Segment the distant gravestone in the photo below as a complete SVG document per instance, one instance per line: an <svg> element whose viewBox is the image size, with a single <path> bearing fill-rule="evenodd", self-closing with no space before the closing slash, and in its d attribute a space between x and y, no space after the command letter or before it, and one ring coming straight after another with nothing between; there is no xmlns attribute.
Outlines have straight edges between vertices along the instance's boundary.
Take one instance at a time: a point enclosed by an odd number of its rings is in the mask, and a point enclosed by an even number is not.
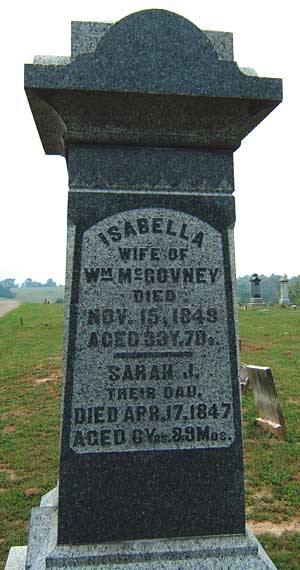
<svg viewBox="0 0 300 570"><path fill-rule="evenodd" d="M72 26L72 58L40 58L25 67L26 91L46 153L66 155L69 175L68 250L65 310L64 387L59 492L53 492L32 516L27 557L28 568L80 568L125 565L150 570L163 566L170 570L176 567L265 569L275 567L245 527L244 490L236 326L235 319L233 227L235 219L234 210L233 153L247 134L282 100L281 80L244 75L233 60L231 34L202 31L180 16L162 10L148 10L130 16L114 24L76 23Z"/></svg>
<svg viewBox="0 0 300 570"><path fill-rule="evenodd" d="M291 303L289 297L288 283L288 279L286 274L281 277L280 282L280 295L279 304L283 306L287 305L288 307Z"/></svg>
<svg viewBox="0 0 300 570"><path fill-rule="evenodd" d="M250 307L254 307L259 306L257 307L265 306L265 303L262 297L261 290L261 280L258 275L257 273L253 273L250 280L251 288L251 294L250 303L248 303L249 308Z"/></svg>
<svg viewBox="0 0 300 570"><path fill-rule="evenodd" d="M266 431L273 433L280 439L285 439L287 434L284 418L281 409L276 388L271 369L268 367L263 367L248 365L246 367L248 377L253 389L254 397L258 413L258 417L256 419L256 423Z"/></svg>

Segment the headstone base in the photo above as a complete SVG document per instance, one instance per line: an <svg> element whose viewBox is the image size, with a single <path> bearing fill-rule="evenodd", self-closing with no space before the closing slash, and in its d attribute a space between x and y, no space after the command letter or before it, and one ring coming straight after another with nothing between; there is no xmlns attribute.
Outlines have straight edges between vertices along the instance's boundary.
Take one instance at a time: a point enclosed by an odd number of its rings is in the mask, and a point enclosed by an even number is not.
<svg viewBox="0 0 300 570"><path fill-rule="evenodd" d="M285 427L277 423L272 422L272 421L261 418L256 418L255 422L257 426L261 427L263 430L269 433L272 433L281 440L285 440L286 438L286 431Z"/></svg>
<svg viewBox="0 0 300 570"><path fill-rule="evenodd" d="M126 570L136 570L137 564L141 570L158 570L162 567L166 570L224 570L232 569L241 570L276 570L275 566L261 547L255 537L247 531L247 535L225 536L184 539L171 539L136 541L130 541L122 543L114 543L98 545L93 547L88 546L72 547L61 546L56 548L47 558L47 568L57 570L62 568L88 570L92 567L96 569L103 568L108 562L110 570L120 570L120 564L126 564Z"/></svg>
<svg viewBox="0 0 300 570"><path fill-rule="evenodd" d="M266 303L264 302L262 298L251 298L249 304L248 302L247 307L251 308L258 307L265 307Z"/></svg>
<svg viewBox="0 0 300 570"><path fill-rule="evenodd" d="M28 549L21 547L12 548L6 565L5 570L40 570L53 569L78 570L103 569L109 565L109 570L120 570L120 565L126 565L126 570L136 570L137 564L141 570L157 570L163 568L169 570L229 570L276 570L275 566L260 545L248 528L245 535L235 535L193 538L141 540L78 546L74 545L66 546L56 546L57 524L57 506L43 506L33 510L30 524L29 543Z"/></svg>
<svg viewBox="0 0 300 570"><path fill-rule="evenodd" d="M13 547L10 549L8 558L6 563L5 570L23 570L25 569L25 565L27 553L27 547L25 546L16 546L18 547Z"/></svg>

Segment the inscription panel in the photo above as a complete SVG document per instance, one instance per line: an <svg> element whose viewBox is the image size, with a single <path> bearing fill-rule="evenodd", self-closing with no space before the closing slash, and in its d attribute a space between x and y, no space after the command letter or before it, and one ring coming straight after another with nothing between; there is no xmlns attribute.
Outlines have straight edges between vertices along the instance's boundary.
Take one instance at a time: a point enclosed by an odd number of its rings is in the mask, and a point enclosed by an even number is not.
<svg viewBox="0 0 300 570"><path fill-rule="evenodd" d="M83 235L74 367L70 447L78 453L116 452L125 451L229 447L234 439L234 429L223 259L222 236L216 229L195 217L165 208L145 208L116 214L92 226Z"/></svg>

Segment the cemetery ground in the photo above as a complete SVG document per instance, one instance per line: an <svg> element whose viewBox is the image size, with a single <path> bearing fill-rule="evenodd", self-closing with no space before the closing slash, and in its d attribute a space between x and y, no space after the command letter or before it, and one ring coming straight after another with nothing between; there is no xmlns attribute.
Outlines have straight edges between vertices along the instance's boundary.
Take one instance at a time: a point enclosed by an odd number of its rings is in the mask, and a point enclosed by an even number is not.
<svg viewBox="0 0 300 570"><path fill-rule="evenodd" d="M27 303L0 319L0 373L1 383L0 432L1 440L0 475L0 568L4 566L9 547L13 545L23 545L27 543L28 523L32 507L37 506L42 496L56 485L58 462L62 341L63 329L63 304L31 304ZM300 477L299 469L300 455L300 310L293 311L284 308L273 307L265 309L240 311L240 337L242 342L241 363L271 367L288 432L288 439L284 442L278 440L272 435L261 431L255 425L255 408L251 388L243 397L244 437L245 443L245 475L247 520L279 570L295 570L300 568Z"/></svg>

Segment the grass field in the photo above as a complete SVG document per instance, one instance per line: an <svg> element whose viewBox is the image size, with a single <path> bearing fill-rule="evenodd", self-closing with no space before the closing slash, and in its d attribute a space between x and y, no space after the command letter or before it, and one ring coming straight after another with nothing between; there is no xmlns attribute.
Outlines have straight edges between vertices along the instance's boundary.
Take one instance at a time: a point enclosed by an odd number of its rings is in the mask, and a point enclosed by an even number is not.
<svg viewBox="0 0 300 570"><path fill-rule="evenodd" d="M0 319L1 394L0 425L1 442L0 473L0 567L4 566L9 546L27 544L28 524L31 508L38 505L42 495L55 486L57 477L59 437L60 391L60 374L63 322L63 305L25 304L13 312ZM300 570L300 400L300 312L279 308L271 308L267 310L240 311L240 335L242 342L241 361L250 364L271 366L279 395L288 430L288 441L282 442L255 427L255 409L251 390L243 398L245 449L245 472L247 519L279 570ZM21 315L24 325L20 324Z"/></svg>
<svg viewBox="0 0 300 570"><path fill-rule="evenodd" d="M27 540L28 524L31 508L37 505L41 496L56 485L57 473L59 437L60 373L62 343L63 305L26 304L0 319L0 355L1 367L0 376L1 380L0 431L1 436L0 469L0 565L3 569L9 546L26 544ZM20 324L21 315L24 325Z"/></svg>
<svg viewBox="0 0 300 570"><path fill-rule="evenodd" d="M25 287L21 288L13 288L12 292L16 294L16 299L23 303L43 303L45 299L46 299L52 303L55 303L58 298L64 298L64 287L42 287L30 288Z"/></svg>
<svg viewBox="0 0 300 570"><path fill-rule="evenodd" d="M245 476L247 516L256 532L263 533L260 540L279 569L296 570L300 569L300 348L300 311L294 311L284 308L271 308L266 310L240 311L240 336L242 341L241 362L251 364L271 367L288 431L288 440L280 443L274 436L259 431L254 424L255 408L251 390L243 398L244 435L245 455Z"/></svg>

